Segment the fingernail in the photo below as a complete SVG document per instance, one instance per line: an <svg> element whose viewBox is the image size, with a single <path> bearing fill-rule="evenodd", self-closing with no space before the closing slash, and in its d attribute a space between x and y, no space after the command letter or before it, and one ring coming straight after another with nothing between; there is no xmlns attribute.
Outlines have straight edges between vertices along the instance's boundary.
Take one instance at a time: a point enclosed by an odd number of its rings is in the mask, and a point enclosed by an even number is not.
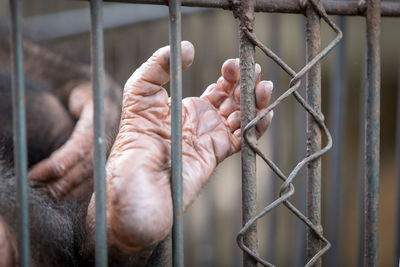
<svg viewBox="0 0 400 267"><path fill-rule="evenodd" d="M255 68L255 72L259 74L260 76L261 74L261 66L257 63L256 62Z"/></svg>
<svg viewBox="0 0 400 267"><path fill-rule="evenodd" d="M273 91L273 82L271 81L266 81L266 86L270 88L271 92Z"/></svg>
<svg viewBox="0 0 400 267"><path fill-rule="evenodd" d="M181 44L182 63L183 66L182 66L184 70L188 68L193 62L195 49L192 43L188 41L182 41Z"/></svg>
<svg viewBox="0 0 400 267"><path fill-rule="evenodd" d="M224 79L231 83L232 83L236 82L239 78L239 69L237 60L231 59L225 61L221 69L222 77L223 75Z"/></svg>
<svg viewBox="0 0 400 267"><path fill-rule="evenodd" d="M190 44L192 43L186 40L184 40L183 42L182 40L181 46L182 44L182 49L187 49L192 47L194 45Z"/></svg>

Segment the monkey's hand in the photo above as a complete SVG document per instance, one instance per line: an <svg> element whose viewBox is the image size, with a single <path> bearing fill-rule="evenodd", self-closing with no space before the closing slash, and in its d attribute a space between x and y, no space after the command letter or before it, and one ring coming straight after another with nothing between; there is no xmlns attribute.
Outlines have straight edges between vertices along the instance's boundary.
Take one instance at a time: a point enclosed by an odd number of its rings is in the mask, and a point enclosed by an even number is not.
<svg viewBox="0 0 400 267"><path fill-rule="evenodd" d="M125 86L120 128L106 166L107 178L107 219L110 244L128 254L153 246L162 240L170 230L172 225L172 204L170 183L171 175L171 107L167 92L162 86L169 81L169 64L170 50L168 46L160 49L130 77ZM241 132L240 128L239 79L239 59L232 59L225 62L222 68L222 75L216 83L209 86L201 97L191 97L183 100L182 113L183 197L184 210L189 206L211 175L216 165L230 155L240 150ZM260 68L257 64L256 69L257 80L255 88L257 112L266 107L272 91L272 82L260 81ZM184 41L182 45L182 64L184 70L191 65L194 57L194 49L191 43ZM258 123L256 130L258 138L268 128L273 114L271 113ZM88 208L88 228L94 230L94 196Z"/></svg>
<svg viewBox="0 0 400 267"><path fill-rule="evenodd" d="M72 89L69 95L69 112L78 120L71 135L67 142L51 154L50 157L43 160L34 166L29 172L29 179L42 188L55 198L73 197L78 198L88 193L92 192L93 179L91 179L93 172L93 113L92 90L91 84L87 82L79 84ZM106 135L110 136L118 124L119 119L120 107L119 100L114 99L118 97L110 97L110 90L116 91L120 89L110 80L106 79L105 106ZM106 137L106 142L110 149L113 138Z"/></svg>

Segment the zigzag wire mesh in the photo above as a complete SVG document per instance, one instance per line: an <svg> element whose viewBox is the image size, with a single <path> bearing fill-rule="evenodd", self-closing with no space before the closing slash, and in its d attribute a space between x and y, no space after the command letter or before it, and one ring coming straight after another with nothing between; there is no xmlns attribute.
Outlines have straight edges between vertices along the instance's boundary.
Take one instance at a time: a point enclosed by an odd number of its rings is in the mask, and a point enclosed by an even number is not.
<svg viewBox="0 0 400 267"><path fill-rule="evenodd" d="M248 221L245 225L239 232L237 236L237 242L240 248L251 256L259 263L265 266L275 266L260 257L257 252L252 250L243 243L243 236L255 222L275 208L283 204L309 228L324 245L307 263L306 266L311 266L319 260L322 256L330 247L329 241L323 236L321 227L312 223L309 219L292 204L288 199L294 194L295 189L292 183L302 167L306 165L310 162L320 157L332 147L332 137L324 122L324 115L313 109L302 97L297 91L300 87L301 79L308 71L325 57L339 42L342 38L342 33L339 29L328 16L321 3L314 0L307 1L300 1L300 5L306 9L307 2L321 18L333 29L336 34L335 38L316 56L310 61L297 73L291 68L278 56L260 41L251 28L247 26L243 26L240 30L244 32L248 38L253 44L261 49L266 55L272 59L288 74L292 77L287 91L280 96L261 113L245 126L244 134L244 139L254 151L257 154L266 162L273 171L283 182L280 189L279 197ZM287 98L292 94L305 110L312 116L327 139L326 145L320 150L306 157L298 163L288 176L287 176L260 150L255 142L249 138L249 130L253 127L271 111ZM232 8L235 17L244 22L243 15L239 12L239 3L231 0ZM247 25L243 22L242 25Z"/></svg>

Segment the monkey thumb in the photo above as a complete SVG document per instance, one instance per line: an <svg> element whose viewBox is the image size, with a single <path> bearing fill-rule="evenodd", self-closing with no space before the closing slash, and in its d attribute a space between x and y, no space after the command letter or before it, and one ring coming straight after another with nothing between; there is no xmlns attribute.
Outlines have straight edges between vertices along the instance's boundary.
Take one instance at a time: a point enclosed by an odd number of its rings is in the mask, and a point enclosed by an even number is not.
<svg viewBox="0 0 400 267"><path fill-rule="evenodd" d="M166 46L159 49L143 64L134 72L125 85L125 90L134 90L136 94L144 94L149 95L151 93L148 86L143 86L143 84L149 84L161 86L169 81L170 71L170 46ZM181 41L181 48L182 70L186 70L192 64L194 57L195 50L193 45L188 41Z"/></svg>

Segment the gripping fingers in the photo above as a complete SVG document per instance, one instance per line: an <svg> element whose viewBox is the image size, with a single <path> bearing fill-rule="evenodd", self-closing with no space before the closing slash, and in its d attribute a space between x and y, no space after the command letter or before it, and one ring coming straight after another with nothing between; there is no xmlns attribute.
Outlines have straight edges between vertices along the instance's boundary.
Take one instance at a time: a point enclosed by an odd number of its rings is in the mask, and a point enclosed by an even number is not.
<svg viewBox="0 0 400 267"><path fill-rule="evenodd" d="M222 76L218 79L217 83L211 84L205 91L200 98L205 98L209 102L217 109L227 98L229 98L236 85L239 78L239 59L230 59L225 61L221 69Z"/></svg>
<svg viewBox="0 0 400 267"><path fill-rule="evenodd" d="M272 120L274 112L272 110L265 116L256 124L256 137L259 138L261 137L263 133L267 130ZM257 116L258 115L263 112L261 110L257 112Z"/></svg>
<svg viewBox="0 0 400 267"><path fill-rule="evenodd" d="M70 193L88 181L90 181L90 177L92 174L92 162L81 162L76 165L64 176L60 179L54 181L47 185L48 192L50 193L52 197L56 199L60 199L69 196ZM77 198L78 198L87 192L78 192L71 196ZM91 192L91 190L88 191Z"/></svg>
<svg viewBox="0 0 400 267"><path fill-rule="evenodd" d="M240 111L236 111L232 113L231 113L227 119L227 122L232 133L236 131L239 127L240 129Z"/></svg>
<svg viewBox="0 0 400 267"><path fill-rule="evenodd" d="M270 100L272 91L273 89L273 83L270 81L260 81L255 88L256 98L257 116L262 113L267 106ZM273 111L271 111L258 122L256 126L256 134L257 138L261 137L261 136L268 128L270 124L273 117Z"/></svg>
<svg viewBox="0 0 400 267"><path fill-rule="evenodd" d="M270 100L272 91L273 89L273 83L270 81L262 81L258 83L255 89L256 97L256 106L258 110L265 109Z"/></svg>
<svg viewBox="0 0 400 267"><path fill-rule="evenodd" d="M93 125L92 121L93 111L91 105L87 105L82 112L81 116L69 140L62 146L58 149L48 158L35 165L29 172L29 179L35 182L50 182L60 178L67 174L75 165L83 160L91 162L92 157L93 139Z"/></svg>

